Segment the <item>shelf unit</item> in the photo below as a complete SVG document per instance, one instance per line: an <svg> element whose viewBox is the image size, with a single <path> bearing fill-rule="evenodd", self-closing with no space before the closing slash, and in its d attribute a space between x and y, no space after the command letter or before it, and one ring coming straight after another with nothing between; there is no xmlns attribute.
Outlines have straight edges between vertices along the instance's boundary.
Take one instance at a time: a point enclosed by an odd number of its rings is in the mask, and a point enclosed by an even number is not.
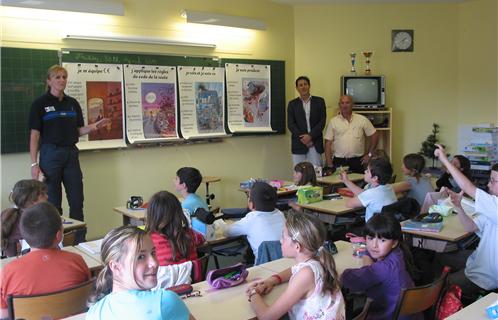
<svg viewBox="0 0 498 320"><path fill-rule="evenodd" d="M376 129L379 136L379 140L378 144L377 149L382 149L386 152L390 159L392 159L392 108L386 108L381 110L375 110L355 109L354 112L362 115L368 118L373 125ZM370 148L366 145L366 151Z"/></svg>

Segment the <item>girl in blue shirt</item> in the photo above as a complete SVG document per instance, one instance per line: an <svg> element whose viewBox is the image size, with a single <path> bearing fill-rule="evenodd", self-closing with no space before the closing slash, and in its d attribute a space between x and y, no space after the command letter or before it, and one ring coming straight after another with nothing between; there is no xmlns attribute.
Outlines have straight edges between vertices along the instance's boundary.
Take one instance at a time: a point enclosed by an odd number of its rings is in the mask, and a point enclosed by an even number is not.
<svg viewBox="0 0 498 320"><path fill-rule="evenodd" d="M132 226L123 226L112 230L105 236L101 249L101 257L104 267L97 278L95 291L88 301L92 304L87 314L87 319L146 319L150 320L169 319L194 319L183 302L174 292L161 289L154 291L149 291L157 285L157 274L158 264L153 244L149 235L142 230Z"/></svg>

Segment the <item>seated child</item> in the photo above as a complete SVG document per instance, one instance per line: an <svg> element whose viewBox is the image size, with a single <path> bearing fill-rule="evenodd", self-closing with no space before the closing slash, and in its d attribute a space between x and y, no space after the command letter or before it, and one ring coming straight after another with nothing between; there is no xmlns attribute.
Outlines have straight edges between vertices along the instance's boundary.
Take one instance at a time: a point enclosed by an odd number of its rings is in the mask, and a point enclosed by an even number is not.
<svg viewBox="0 0 498 320"><path fill-rule="evenodd" d="M462 155L455 155L451 161L454 167L461 171L468 180L473 181L471 170L471 165L469 159ZM459 193L461 190L457 183L451 175L446 169L446 167L442 166L445 171L441 176L436 182L436 184L438 191L443 187L445 187L457 193Z"/></svg>
<svg viewBox="0 0 498 320"><path fill-rule="evenodd" d="M198 208L202 208L209 212L209 208L203 199L195 193L202 181L202 175L198 169L190 167L181 167L176 173L176 177L174 181L175 189L180 193L183 198L182 204L182 208L187 211L190 216L192 216ZM215 235L215 230L213 225L207 225L196 218L192 218L192 228L200 233L208 240L214 239Z"/></svg>
<svg viewBox="0 0 498 320"><path fill-rule="evenodd" d="M413 265L413 259L408 248L404 243L400 224L394 217L388 214L377 214L366 223L364 232L366 237L367 254L362 257L363 268L355 269L346 269L341 276L341 285L353 292L365 292L367 296L373 300L367 316L368 319L392 319L402 288L410 288L414 286L412 279L416 270ZM403 317L399 319L412 319L412 317Z"/></svg>
<svg viewBox="0 0 498 320"><path fill-rule="evenodd" d="M417 200L417 201L421 207L424 202L427 193L434 191L430 178L422 174L422 172L425 167L425 161L422 155L413 153L405 156L403 159L402 171L405 176L405 181L393 184L392 186L395 193L408 192L407 197Z"/></svg>
<svg viewBox="0 0 498 320"><path fill-rule="evenodd" d="M298 187L311 186L317 186L317 179L315 170L313 164L306 162L301 162L296 164L294 168L293 177L293 181L294 185ZM297 211L299 211L302 209L296 204L297 198L295 195L291 197L282 199L280 197L277 201L277 203L283 201L287 202L288 206Z"/></svg>
<svg viewBox="0 0 498 320"><path fill-rule="evenodd" d="M474 301L481 289L492 290L498 288L498 253L496 249L498 237L498 164L493 165L488 186L489 193L477 188L465 175L448 160L444 148L438 145L435 154L447 169L462 191L458 194L449 191L453 203L456 207L459 220L467 232L475 232L480 238L479 244L475 251L465 250L437 255L436 260L440 265L449 265L454 272L448 276L448 283L455 284L461 287L465 302ZM475 199L475 209L477 214L473 217L466 216L461 206L461 201L463 192Z"/></svg>
<svg viewBox="0 0 498 320"><path fill-rule="evenodd" d="M282 212L275 208L277 197L276 189L264 182L255 182L250 191L248 201L248 205L251 211L242 219L232 224L227 225L223 233L227 236L233 236L246 235L255 257L258 258L258 248L261 243L265 241L278 241L280 237L285 221L285 218Z"/></svg>
<svg viewBox="0 0 498 320"><path fill-rule="evenodd" d="M191 282L190 276L192 265L186 267L186 262L196 260L198 257L196 248L205 242L204 237L190 227L187 217L185 216L180 203L176 196L166 191L160 191L153 195L149 201L147 211L145 229L150 235L156 250L156 256L161 267L165 266L178 265L174 268L159 268L158 278L160 286L172 286Z"/></svg>
<svg viewBox="0 0 498 320"><path fill-rule="evenodd" d="M112 319L146 319L150 320L171 319L193 319L184 303L176 293L162 289L151 291L157 284L157 274L158 264L153 243L149 235L139 228L132 226L123 226L112 230L105 236L101 249L101 257L104 267L98 276L94 292L88 301L92 304L85 318L89 320Z"/></svg>
<svg viewBox="0 0 498 320"><path fill-rule="evenodd" d="M20 242L22 239L20 231L20 221L23 211L33 205L48 200L46 185L38 180L29 179L27 180L21 180L16 183L8 199L15 205L12 208L6 209L1 213L1 241L2 255L9 257L18 255L21 251L21 246Z"/></svg>
<svg viewBox="0 0 498 320"><path fill-rule="evenodd" d="M63 226L59 212L53 205L47 202L41 202L23 211L20 222L21 234L31 247L31 252L15 260L4 266L1 275L1 298L2 318L7 317L7 295L29 295L49 293L73 287L90 279L90 272L82 257L75 253L59 250L58 245L63 236Z"/></svg>
<svg viewBox="0 0 498 320"><path fill-rule="evenodd" d="M278 319L288 312L289 319L345 319L345 305L339 284L334 259L325 241L326 233L324 226L316 217L290 212L282 232L281 241L282 252L284 257L293 258L296 263L293 267L289 268L262 281L257 281L250 284L246 292L252 308L256 314L258 319ZM287 281L289 285L275 303L269 307L261 297L271 291L273 287Z"/></svg>
<svg viewBox="0 0 498 320"><path fill-rule="evenodd" d="M368 221L375 213L380 213L383 207L397 201L396 196L391 186L387 184L390 180L393 172L391 164L384 158L371 159L365 171L364 181L371 186L366 190L356 185L350 180L348 179L346 171L340 173L341 179L346 186L352 191L355 196L346 201L346 206L350 208L366 207L365 221Z"/></svg>

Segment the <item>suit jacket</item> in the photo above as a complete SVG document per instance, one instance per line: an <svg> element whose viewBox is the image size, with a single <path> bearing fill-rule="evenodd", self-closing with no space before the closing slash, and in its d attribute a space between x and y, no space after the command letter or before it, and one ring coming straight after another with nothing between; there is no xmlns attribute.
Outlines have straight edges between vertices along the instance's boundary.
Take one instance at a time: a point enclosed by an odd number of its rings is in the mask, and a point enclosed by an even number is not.
<svg viewBox="0 0 498 320"><path fill-rule="evenodd" d="M311 96L310 113L310 133L307 129L306 117L302 101L299 97L290 101L288 105L287 114L287 121L288 129L292 132L291 149L293 154L306 154L308 151L308 147L300 142L299 136L303 134L310 134L316 150L320 154L324 152L323 141L323 130L325 126L326 118L326 108L324 99L317 96Z"/></svg>

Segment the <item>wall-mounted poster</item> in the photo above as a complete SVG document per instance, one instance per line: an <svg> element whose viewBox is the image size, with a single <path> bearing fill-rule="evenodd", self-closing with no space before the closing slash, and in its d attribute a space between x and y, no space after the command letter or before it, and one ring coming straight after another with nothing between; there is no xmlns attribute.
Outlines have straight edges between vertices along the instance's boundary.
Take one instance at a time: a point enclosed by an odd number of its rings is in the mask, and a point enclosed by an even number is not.
<svg viewBox="0 0 498 320"><path fill-rule="evenodd" d="M224 128L224 69L215 67L194 67L178 66L178 77L180 97L181 132L183 137L187 139L194 138L221 136L227 135Z"/></svg>
<svg viewBox="0 0 498 320"><path fill-rule="evenodd" d="M86 125L94 123L103 118L107 118L111 120L108 124L93 132L87 135L81 136L77 146L80 150L125 147L126 145L124 137L123 94L123 78L122 65L112 64L65 63L62 65L68 70L68 80L66 88L66 93L74 98L80 103L84 119Z"/></svg>
<svg viewBox="0 0 498 320"><path fill-rule="evenodd" d="M226 75L227 97L227 117L228 127L231 132L268 132L272 131L270 119L271 119L271 108L270 65L235 64L225 63Z"/></svg>
<svg viewBox="0 0 498 320"><path fill-rule="evenodd" d="M176 67L164 66L124 65L125 88L126 104L126 125L127 137L130 143L145 142L157 142L178 139L177 122Z"/></svg>

